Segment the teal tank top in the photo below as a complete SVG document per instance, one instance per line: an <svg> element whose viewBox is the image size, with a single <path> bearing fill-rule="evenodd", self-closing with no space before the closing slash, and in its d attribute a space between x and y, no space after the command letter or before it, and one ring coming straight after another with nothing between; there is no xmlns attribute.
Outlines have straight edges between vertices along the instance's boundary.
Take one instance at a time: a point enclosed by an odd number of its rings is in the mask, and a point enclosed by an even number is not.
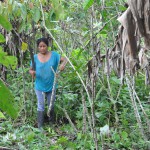
<svg viewBox="0 0 150 150"><path fill-rule="evenodd" d="M39 61L37 54L35 56L34 54L34 59L36 71L35 85L35 89L43 92L48 92L52 91L53 87L54 79L54 74L51 68L51 66L56 73L56 69L57 70L60 60L60 56L57 52L53 51L51 51L51 55L48 61L43 63ZM31 65L32 67L32 62ZM56 89L56 86L55 87Z"/></svg>

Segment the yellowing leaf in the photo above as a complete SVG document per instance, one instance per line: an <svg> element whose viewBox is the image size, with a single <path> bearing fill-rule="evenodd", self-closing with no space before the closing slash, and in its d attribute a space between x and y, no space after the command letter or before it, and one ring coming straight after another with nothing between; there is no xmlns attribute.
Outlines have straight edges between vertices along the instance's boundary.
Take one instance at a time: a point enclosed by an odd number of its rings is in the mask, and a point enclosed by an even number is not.
<svg viewBox="0 0 150 150"><path fill-rule="evenodd" d="M21 47L22 51L24 51L25 52L28 48L28 44L24 42L22 42L22 46Z"/></svg>
<svg viewBox="0 0 150 150"><path fill-rule="evenodd" d="M6 119L2 112L0 112L0 119Z"/></svg>

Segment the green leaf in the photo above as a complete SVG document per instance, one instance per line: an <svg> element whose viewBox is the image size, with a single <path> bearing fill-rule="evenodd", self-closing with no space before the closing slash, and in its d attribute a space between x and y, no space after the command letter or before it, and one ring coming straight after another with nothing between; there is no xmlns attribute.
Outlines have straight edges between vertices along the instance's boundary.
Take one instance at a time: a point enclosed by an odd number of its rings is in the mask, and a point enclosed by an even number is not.
<svg viewBox="0 0 150 150"><path fill-rule="evenodd" d="M5 41L5 39L3 35L1 33L0 36L0 43L6 42Z"/></svg>
<svg viewBox="0 0 150 150"><path fill-rule="evenodd" d="M18 6L20 6L22 14L21 16L23 20L25 20L27 16L27 10L25 6L26 5L21 4Z"/></svg>
<svg viewBox="0 0 150 150"><path fill-rule="evenodd" d="M82 139L82 133L79 132L77 135L77 139L80 140Z"/></svg>
<svg viewBox="0 0 150 150"><path fill-rule="evenodd" d="M65 15L63 6L61 1L57 0L53 0L51 1L53 9L51 12L53 12L53 15L50 15L50 16L55 18L55 20L63 20ZM56 17L53 16L54 14L55 16Z"/></svg>
<svg viewBox="0 0 150 150"><path fill-rule="evenodd" d="M125 7L121 5L117 6L119 7L119 11L123 11L122 12L126 10L126 7Z"/></svg>
<svg viewBox="0 0 150 150"><path fill-rule="evenodd" d="M98 112L96 112L95 115L98 119L99 118L102 116L102 113Z"/></svg>
<svg viewBox="0 0 150 150"><path fill-rule="evenodd" d="M112 137L115 142L116 142L120 141L120 137L119 134L115 133Z"/></svg>
<svg viewBox="0 0 150 150"><path fill-rule="evenodd" d="M34 132L29 132L31 133L27 134L27 138L26 136L28 142L30 142L34 140L35 134Z"/></svg>
<svg viewBox="0 0 150 150"><path fill-rule="evenodd" d="M41 17L41 16L39 8L34 8L33 13L33 20L37 23Z"/></svg>
<svg viewBox="0 0 150 150"><path fill-rule="evenodd" d="M128 133L124 131L121 133L121 135L124 140L127 139L128 135Z"/></svg>
<svg viewBox="0 0 150 150"><path fill-rule="evenodd" d="M11 31L12 30L12 26L10 22L9 23L8 19L1 15L0 16L0 25L3 25L1 26L7 30L7 31Z"/></svg>
<svg viewBox="0 0 150 150"><path fill-rule="evenodd" d="M18 110L15 104L13 95L12 94L9 90L3 83L0 79L0 108L3 112L4 111L13 118L16 118L18 113Z"/></svg>
<svg viewBox="0 0 150 150"><path fill-rule="evenodd" d="M6 119L2 112L0 112L0 119Z"/></svg>
<svg viewBox="0 0 150 150"><path fill-rule="evenodd" d="M23 20L21 24L20 24L18 32L20 33L24 30L26 29L26 24Z"/></svg>
<svg viewBox="0 0 150 150"><path fill-rule="evenodd" d="M83 6L84 10L87 10L93 5L94 1L95 0L85 0L85 3L84 1Z"/></svg>
<svg viewBox="0 0 150 150"><path fill-rule="evenodd" d="M68 139L65 137L63 136L57 140L57 144L63 144L68 142Z"/></svg>
<svg viewBox="0 0 150 150"><path fill-rule="evenodd" d="M118 77L113 77L111 78L115 83L120 84L121 84L120 79L116 78Z"/></svg>

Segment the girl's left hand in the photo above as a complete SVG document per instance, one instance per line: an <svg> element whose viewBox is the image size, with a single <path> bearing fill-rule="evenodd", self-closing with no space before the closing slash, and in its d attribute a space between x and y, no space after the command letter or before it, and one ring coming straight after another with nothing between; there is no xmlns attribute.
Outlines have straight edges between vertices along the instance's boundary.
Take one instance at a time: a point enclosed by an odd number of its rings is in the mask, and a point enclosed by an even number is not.
<svg viewBox="0 0 150 150"><path fill-rule="evenodd" d="M62 71L63 71L65 67L62 63L59 67L59 70Z"/></svg>

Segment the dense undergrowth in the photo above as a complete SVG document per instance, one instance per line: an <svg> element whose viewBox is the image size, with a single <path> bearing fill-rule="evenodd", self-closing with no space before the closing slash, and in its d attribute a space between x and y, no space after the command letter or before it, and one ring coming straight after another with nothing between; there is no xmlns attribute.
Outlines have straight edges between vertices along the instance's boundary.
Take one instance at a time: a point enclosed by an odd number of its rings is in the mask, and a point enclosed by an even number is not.
<svg viewBox="0 0 150 150"><path fill-rule="evenodd" d="M10 75L8 79L9 79L9 84L16 101L20 109L18 116L15 120L11 120L5 113L6 119L0 121L0 147L6 147L12 149L30 149L34 150L39 149L63 150L64 149L68 150L77 149L90 150L88 149L94 150L95 146L93 140L93 136L87 121L86 133L83 132L83 112L82 97L80 92L79 87L82 87L81 83L77 81L75 75L68 79L70 84L66 84L64 78L67 73L67 68L65 72L60 74L58 81L59 85L57 91L57 98L55 104L55 122L53 126L49 125L49 123L45 121L44 131L40 132L37 128L36 119L36 99L32 85L30 77L25 71L25 75L23 80L22 76L22 72L21 70L16 73L15 78ZM100 77L97 81L97 93L95 103L95 109L96 127L98 142L99 149L103 149L105 150L109 149L116 150L121 149L138 150L136 149L145 150L149 148L147 146L149 142L144 140L141 135L134 112L134 109L131 102L128 88L126 84L120 86L120 81L117 77L112 74L109 79L111 90L111 97L109 96L108 91L108 87L107 80L106 76ZM136 83L135 89L148 116L150 116L149 95L149 87L144 85L144 79L142 75L138 74L135 78ZM143 113L138 104L138 107L144 129L147 135L149 134ZM69 122L63 110L65 109L70 118L75 126L77 130L76 132L73 127ZM86 104L89 112L90 113L89 103L86 99ZM102 134L101 130L102 126L106 133ZM117 95L120 88L121 90L117 99ZM114 110L114 104L116 104L116 110ZM116 115L118 116L118 120L116 122ZM76 84L74 81L76 79ZM84 96L87 99L85 94ZM106 132L109 130L109 133Z"/></svg>

